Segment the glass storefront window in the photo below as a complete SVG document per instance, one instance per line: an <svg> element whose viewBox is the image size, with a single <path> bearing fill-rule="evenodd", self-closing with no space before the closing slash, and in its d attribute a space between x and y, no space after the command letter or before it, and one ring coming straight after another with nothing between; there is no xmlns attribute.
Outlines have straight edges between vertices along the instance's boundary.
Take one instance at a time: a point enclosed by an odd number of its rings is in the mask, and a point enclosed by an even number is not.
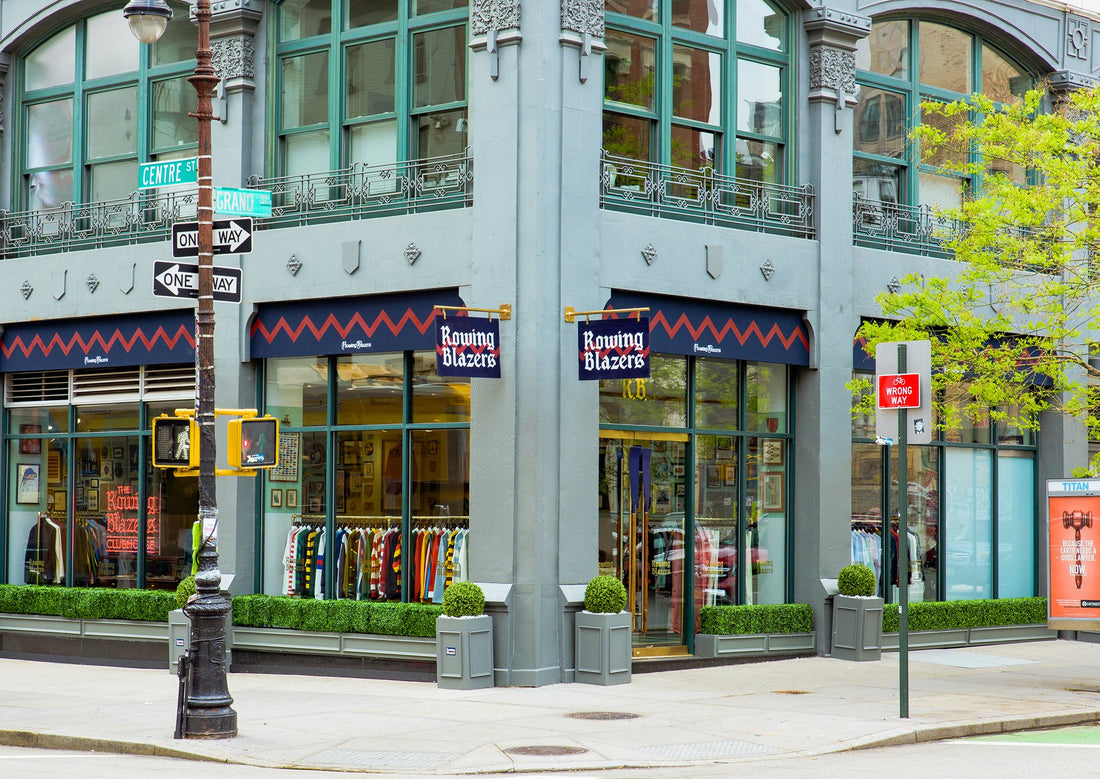
<svg viewBox="0 0 1100 779"><path fill-rule="evenodd" d="M436 371L437 366L436 355L430 352L414 353L413 363L412 410L412 421L416 423L468 423L470 418L470 379L461 377L440 377Z"/></svg>
<svg viewBox="0 0 1100 779"><path fill-rule="evenodd" d="M338 357L336 362L337 378L337 424L370 425L399 423L402 419L404 390L404 364L402 354L385 354L381 355L348 355Z"/></svg>
<svg viewBox="0 0 1100 779"><path fill-rule="evenodd" d="M991 551L992 535L992 456L989 451L952 448L946 450L945 507L942 550L945 588L942 600L990 598L993 584Z"/></svg>
<svg viewBox="0 0 1100 779"><path fill-rule="evenodd" d="M325 358L304 357L275 360L267 362L266 391L267 413L280 419L284 426L313 426L326 424L328 406L327 383L328 370Z"/></svg>
<svg viewBox="0 0 1100 779"><path fill-rule="evenodd" d="M697 358L695 364L695 427L706 429L727 429L736 430L739 426L739 416L738 399L739 395L738 372L738 363L733 361L708 358Z"/></svg>
<svg viewBox="0 0 1100 779"><path fill-rule="evenodd" d="M622 380L605 380L600 382L600 423L628 423L634 425L656 425L682 427L686 421L687 358L665 355L651 355L650 376L646 379Z"/></svg>
<svg viewBox="0 0 1100 779"><path fill-rule="evenodd" d="M751 362L746 364L746 409L745 430L772 433L786 433L788 428L787 415L787 390L788 382L786 366Z"/></svg>

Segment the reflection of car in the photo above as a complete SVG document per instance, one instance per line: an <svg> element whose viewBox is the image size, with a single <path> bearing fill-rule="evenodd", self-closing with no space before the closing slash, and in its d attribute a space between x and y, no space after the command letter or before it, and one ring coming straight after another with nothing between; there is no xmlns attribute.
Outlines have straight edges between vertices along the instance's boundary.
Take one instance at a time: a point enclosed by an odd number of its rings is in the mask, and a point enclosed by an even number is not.
<svg viewBox="0 0 1100 779"><path fill-rule="evenodd" d="M967 523L953 536L948 538L942 554L942 562L945 567L946 594L949 598L969 596L986 597L990 595L992 580L992 570L990 532L988 523L983 523L980 529L976 523ZM1010 541L1003 541L998 544L999 563L1003 566L1012 564L1014 547ZM985 536L978 540L977 535Z"/></svg>

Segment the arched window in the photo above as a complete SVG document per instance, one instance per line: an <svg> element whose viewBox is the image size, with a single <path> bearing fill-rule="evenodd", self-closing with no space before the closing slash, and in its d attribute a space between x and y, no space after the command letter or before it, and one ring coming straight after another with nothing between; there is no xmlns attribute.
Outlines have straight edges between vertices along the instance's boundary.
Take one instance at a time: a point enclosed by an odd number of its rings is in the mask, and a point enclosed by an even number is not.
<svg viewBox="0 0 1100 779"><path fill-rule="evenodd" d="M118 8L84 19L56 33L30 50L21 61L21 99L18 196L27 210L53 209L66 202L86 203L122 198L137 190L139 162L194 156L197 139L197 124L187 113L195 109L195 92L186 79L193 72L196 36L186 5L173 5L173 16L162 39L152 46L141 46L129 31L126 22Z"/></svg>
<svg viewBox="0 0 1100 779"><path fill-rule="evenodd" d="M918 149L907 138L920 119L921 101L957 101L979 91L1002 105L1016 101L1032 86L1033 80L1026 70L977 34L932 21L899 19L873 22L870 36L860 41L856 53L859 104L856 109L853 187L855 194L870 200L890 203L923 204L947 207L957 205L977 182L942 171L937 164L947 161L946 156L921 162ZM1014 168L1003 172L1025 184L1027 171ZM958 121L937 117L929 117L930 122Z"/></svg>
<svg viewBox="0 0 1100 779"><path fill-rule="evenodd" d="M641 0L607 0L603 147L611 155L691 169L709 168L742 178L781 183L788 179L788 129L791 119L791 23L788 15L767 0L678 0L669 3Z"/></svg>
<svg viewBox="0 0 1100 779"><path fill-rule="evenodd" d="M384 3L361 0L287 0L278 6L276 80L277 84L275 168L280 175L302 175L338 169L356 163L372 166L459 153L467 146L467 0L394 0Z"/></svg>

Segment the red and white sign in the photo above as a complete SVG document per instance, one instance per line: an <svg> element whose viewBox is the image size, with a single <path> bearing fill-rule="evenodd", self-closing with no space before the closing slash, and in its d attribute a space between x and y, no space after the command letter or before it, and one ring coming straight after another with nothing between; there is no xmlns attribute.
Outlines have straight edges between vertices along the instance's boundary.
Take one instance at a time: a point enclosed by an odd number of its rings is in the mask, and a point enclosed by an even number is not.
<svg viewBox="0 0 1100 779"><path fill-rule="evenodd" d="M920 408L920 373L905 373L903 374L882 374L878 376L877 407L883 409Z"/></svg>

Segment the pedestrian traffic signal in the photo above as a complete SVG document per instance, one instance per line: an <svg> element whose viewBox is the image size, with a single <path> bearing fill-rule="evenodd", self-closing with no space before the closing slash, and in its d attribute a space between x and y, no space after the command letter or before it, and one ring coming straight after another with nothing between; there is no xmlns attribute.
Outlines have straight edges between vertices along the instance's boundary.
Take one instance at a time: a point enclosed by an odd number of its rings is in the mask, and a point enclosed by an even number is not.
<svg viewBox="0 0 1100 779"><path fill-rule="evenodd" d="M197 468L199 464L198 426L194 418L161 416L152 419L153 455L153 465L162 468Z"/></svg>
<svg viewBox="0 0 1100 779"><path fill-rule="evenodd" d="M228 460L231 467L242 469L263 469L276 467L278 463L278 419L266 415L265 417L230 420L228 428Z"/></svg>

